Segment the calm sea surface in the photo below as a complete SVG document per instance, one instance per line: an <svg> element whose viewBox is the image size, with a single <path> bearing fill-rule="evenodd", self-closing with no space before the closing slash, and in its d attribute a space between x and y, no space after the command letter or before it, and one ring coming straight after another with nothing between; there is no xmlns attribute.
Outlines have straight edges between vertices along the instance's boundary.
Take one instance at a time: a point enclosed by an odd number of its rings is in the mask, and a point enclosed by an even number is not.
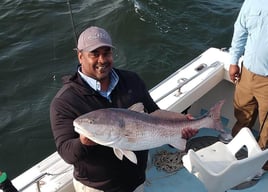
<svg viewBox="0 0 268 192"><path fill-rule="evenodd" d="M232 36L234 22L243 1L224 0L84 0L70 1L73 17L75 32L72 27L68 5L65 0L1 0L0 5L0 120L0 170L5 170L13 178L55 151L55 146L50 128L49 113L49 105L54 95L61 86L61 76L75 72L77 62L76 55L73 49L75 45L75 35L88 26L95 25L105 28L111 34L116 50L114 54L116 67L135 71L143 78L149 89L173 72L193 59L209 47L229 47Z"/></svg>

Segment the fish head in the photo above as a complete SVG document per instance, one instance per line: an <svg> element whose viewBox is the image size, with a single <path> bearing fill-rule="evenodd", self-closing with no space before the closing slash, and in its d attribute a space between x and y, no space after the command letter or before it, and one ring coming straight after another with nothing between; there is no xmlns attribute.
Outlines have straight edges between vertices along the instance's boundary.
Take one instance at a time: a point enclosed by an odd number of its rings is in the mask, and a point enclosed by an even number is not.
<svg viewBox="0 0 268 192"><path fill-rule="evenodd" d="M117 142L121 137L122 136L122 132L121 130L124 126L124 122L121 118L117 116L113 116L113 115L112 111L102 109L98 109L100 110L93 111L80 116L73 121L73 124L75 128L75 131L85 136L96 143L103 145L109 146L113 146L113 144Z"/></svg>

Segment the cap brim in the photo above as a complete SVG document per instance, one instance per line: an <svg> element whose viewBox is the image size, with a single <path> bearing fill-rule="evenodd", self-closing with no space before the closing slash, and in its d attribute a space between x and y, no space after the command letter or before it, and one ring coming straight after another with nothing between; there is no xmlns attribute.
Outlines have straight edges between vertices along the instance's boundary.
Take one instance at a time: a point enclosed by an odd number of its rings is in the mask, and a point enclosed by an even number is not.
<svg viewBox="0 0 268 192"><path fill-rule="evenodd" d="M115 48L113 45L109 44L100 44L93 46L92 46L81 50L90 52L95 50L101 47L108 47Z"/></svg>

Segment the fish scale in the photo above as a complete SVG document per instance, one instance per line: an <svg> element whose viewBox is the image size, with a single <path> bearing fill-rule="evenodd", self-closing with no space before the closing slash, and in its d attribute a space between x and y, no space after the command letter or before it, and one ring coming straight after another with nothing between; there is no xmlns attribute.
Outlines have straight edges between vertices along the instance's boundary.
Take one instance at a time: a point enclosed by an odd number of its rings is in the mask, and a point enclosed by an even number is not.
<svg viewBox="0 0 268 192"><path fill-rule="evenodd" d="M151 149L167 144L171 145L180 150L184 150L186 145L186 140L182 138L181 134L182 128L189 128L198 129L206 127L215 129L224 133L220 118L220 112L224 102L223 100L214 105L207 114L195 119L189 119L185 116L179 113L162 110L158 110L149 114L145 113L141 110L144 106L140 103L135 104L128 109L116 108L109 108L96 110L82 115L73 121L76 132L85 136L96 143L109 147L112 147L117 157L121 159L124 155L132 162L137 163L133 151L138 151Z"/></svg>

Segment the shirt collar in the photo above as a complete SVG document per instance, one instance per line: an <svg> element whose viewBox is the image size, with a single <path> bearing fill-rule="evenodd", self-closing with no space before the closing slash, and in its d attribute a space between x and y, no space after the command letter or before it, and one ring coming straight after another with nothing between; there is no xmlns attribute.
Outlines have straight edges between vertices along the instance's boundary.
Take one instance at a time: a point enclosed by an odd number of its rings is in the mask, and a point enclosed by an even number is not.
<svg viewBox="0 0 268 192"><path fill-rule="evenodd" d="M78 72L81 76L84 81L91 87L96 91L100 93L102 93L100 94L106 97L110 97L109 96L117 84L119 80L119 77L113 68L111 71L110 76L110 83L107 91L101 91L101 86L100 82L92 78L87 76L81 72L81 67L78 67Z"/></svg>

